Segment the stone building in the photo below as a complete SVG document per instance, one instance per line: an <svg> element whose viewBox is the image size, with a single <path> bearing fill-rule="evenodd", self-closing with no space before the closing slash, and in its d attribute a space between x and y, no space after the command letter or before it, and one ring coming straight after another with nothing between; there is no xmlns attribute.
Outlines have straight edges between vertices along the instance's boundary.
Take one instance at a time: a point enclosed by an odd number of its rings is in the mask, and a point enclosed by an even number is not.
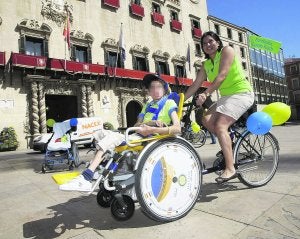
<svg viewBox="0 0 300 239"><path fill-rule="evenodd" d="M165 80L169 82L172 88L182 92L190 84L201 64L200 36L208 29L206 1L189 0L35 0L12 0L0 2L0 127L13 126L16 130L21 149L28 147L34 137L47 131L46 120L50 118L60 121L74 117L101 116L104 122L110 122L116 127L131 126L146 99L142 87L141 80L147 72L159 72ZM71 31L68 39L63 36L64 28ZM188 52L188 45L190 49L190 56ZM69 39L70 49L67 43Z"/></svg>
<svg viewBox="0 0 300 239"><path fill-rule="evenodd" d="M285 62L284 66L287 84L288 91L289 103L291 107L291 119L294 120L300 120L300 58L290 58L285 60Z"/></svg>

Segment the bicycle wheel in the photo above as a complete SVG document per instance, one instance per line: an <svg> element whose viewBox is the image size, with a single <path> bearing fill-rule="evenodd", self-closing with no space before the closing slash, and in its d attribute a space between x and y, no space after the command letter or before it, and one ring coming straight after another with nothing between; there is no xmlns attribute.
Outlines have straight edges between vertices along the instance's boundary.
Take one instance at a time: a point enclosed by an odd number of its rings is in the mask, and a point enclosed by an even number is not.
<svg viewBox="0 0 300 239"><path fill-rule="evenodd" d="M198 148L204 145L206 141L206 134L204 130L201 130L197 133L192 133L191 136L191 140L190 140L196 149L197 148Z"/></svg>
<svg viewBox="0 0 300 239"><path fill-rule="evenodd" d="M255 135L248 131L247 130L238 140L234 149L234 156L235 162L237 166L238 177L241 182L246 185L250 187L259 187L264 185L268 183L272 178L276 172L278 166L279 154L279 148L278 143L275 137L270 133L263 135Z"/></svg>
<svg viewBox="0 0 300 239"><path fill-rule="evenodd" d="M135 176L135 187L137 198L145 215L154 220L164 222L168 222L176 220L183 217L192 209L199 197L202 180L202 165L199 157L196 151L188 142L181 138L173 138L161 139L147 146L139 157L138 164Z"/></svg>

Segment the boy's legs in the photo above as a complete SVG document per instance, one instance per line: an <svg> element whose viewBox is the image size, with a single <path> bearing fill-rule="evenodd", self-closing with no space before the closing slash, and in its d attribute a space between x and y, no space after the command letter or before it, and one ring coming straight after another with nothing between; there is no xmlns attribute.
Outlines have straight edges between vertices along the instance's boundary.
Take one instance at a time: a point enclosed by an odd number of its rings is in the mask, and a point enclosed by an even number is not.
<svg viewBox="0 0 300 239"><path fill-rule="evenodd" d="M91 162L88 168L82 172L82 174L65 184L60 185L59 188L60 190L75 191L90 191L92 188L92 184L91 182L93 178L94 173L96 169L101 162L103 153L107 150L112 150L117 146L121 144L124 140L124 135L117 132L114 132L106 130L104 130L97 132L97 133L94 137L97 143L96 146L97 152L94 158Z"/></svg>

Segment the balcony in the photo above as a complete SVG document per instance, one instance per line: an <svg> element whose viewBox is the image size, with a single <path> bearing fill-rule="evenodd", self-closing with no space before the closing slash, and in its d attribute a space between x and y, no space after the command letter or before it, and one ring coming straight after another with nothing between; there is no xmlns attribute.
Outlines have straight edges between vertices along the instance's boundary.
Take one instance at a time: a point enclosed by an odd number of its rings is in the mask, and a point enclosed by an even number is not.
<svg viewBox="0 0 300 239"><path fill-rule="evenodd" d="M103 4L110 7L118 9L120 7L120 3L119 0L103 0Z"/></svg>
<svg viewBox="0 0 300 239"><path fill-rule="evenodd" d="M182 31L182 23L180 21L176 20L171 20L171 29L177 31Z"/></svg>
<svg viewBox="0 0 300 239"><path fill-rule="evenodd" d="M0 66L4 66L6 63L5 56L5 52L0 52Z"/></svg>
<svg viewBox="0 0 300 239"><path fill-rule="evenodd" d="M131 14L132 14L139 17L144 17L144 8L141 6L137 4L133 4L133 2L130 6Z"/></svg>
<svg viewBox="0 0 300 239"><path fill-rule="evenodd" d="M193 37L197 38L201 38L202 34L202 33L201 29L195 28L193 28L192 31Z"/></svg>
<svg viewBox="0 0 300 239"><path fill-rule="evenodd" d="M46 65L47 57L39 56L34 56L22 54L16 53L12 53L12 65L14 66L30 68L43 69L47 68L46 67Z"/></svg>
<svg viewBox="0 0 300 239"><path fill-rule="evenodd" d="M159 13L155 12L152 12L152 21L157 24L159 25L163 25L165 24L164 17L164 16Z"/></svg>

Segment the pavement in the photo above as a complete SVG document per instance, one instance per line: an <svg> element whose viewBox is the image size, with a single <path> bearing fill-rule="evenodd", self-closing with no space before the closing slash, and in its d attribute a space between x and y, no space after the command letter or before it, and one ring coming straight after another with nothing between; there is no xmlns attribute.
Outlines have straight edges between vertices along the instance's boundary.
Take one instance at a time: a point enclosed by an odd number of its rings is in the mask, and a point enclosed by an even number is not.
<svg viewBox="0 0 300 239"><path fill-rule="evenodd" d="M120 239L150 238L161 239L193 238L226 239L232 238L245 239L281 239L300 238L300 146L299 142L300 124L287 124L283 126L273 127L272 132L278 139L280 146L280 161L278 170L272 181L263 187L251 189L245 186L236 179L222 186L215 184L215 174L204 175L201 198L187 216L179 220L169 223L158 223L145 216L137 205L134 216L128 221L120 222L113 219L109 209L105 209L98 206L96 200L96 193L90 196L77 192L60 192L52 179L53 172L41 174L41 167L43 155L30 150L11 152L0 152L0 178L1 184L0 193L0 238L6 239L15 238L39 238L43 239L58 238L79 238L87 239L91 238ZM211 145L209 140L198 152L208 167L213 161L215 153L219 150L218 145ZM94 154L86 154L87 150L83 149L80 152L80 157L88 162Z"/></svg>

